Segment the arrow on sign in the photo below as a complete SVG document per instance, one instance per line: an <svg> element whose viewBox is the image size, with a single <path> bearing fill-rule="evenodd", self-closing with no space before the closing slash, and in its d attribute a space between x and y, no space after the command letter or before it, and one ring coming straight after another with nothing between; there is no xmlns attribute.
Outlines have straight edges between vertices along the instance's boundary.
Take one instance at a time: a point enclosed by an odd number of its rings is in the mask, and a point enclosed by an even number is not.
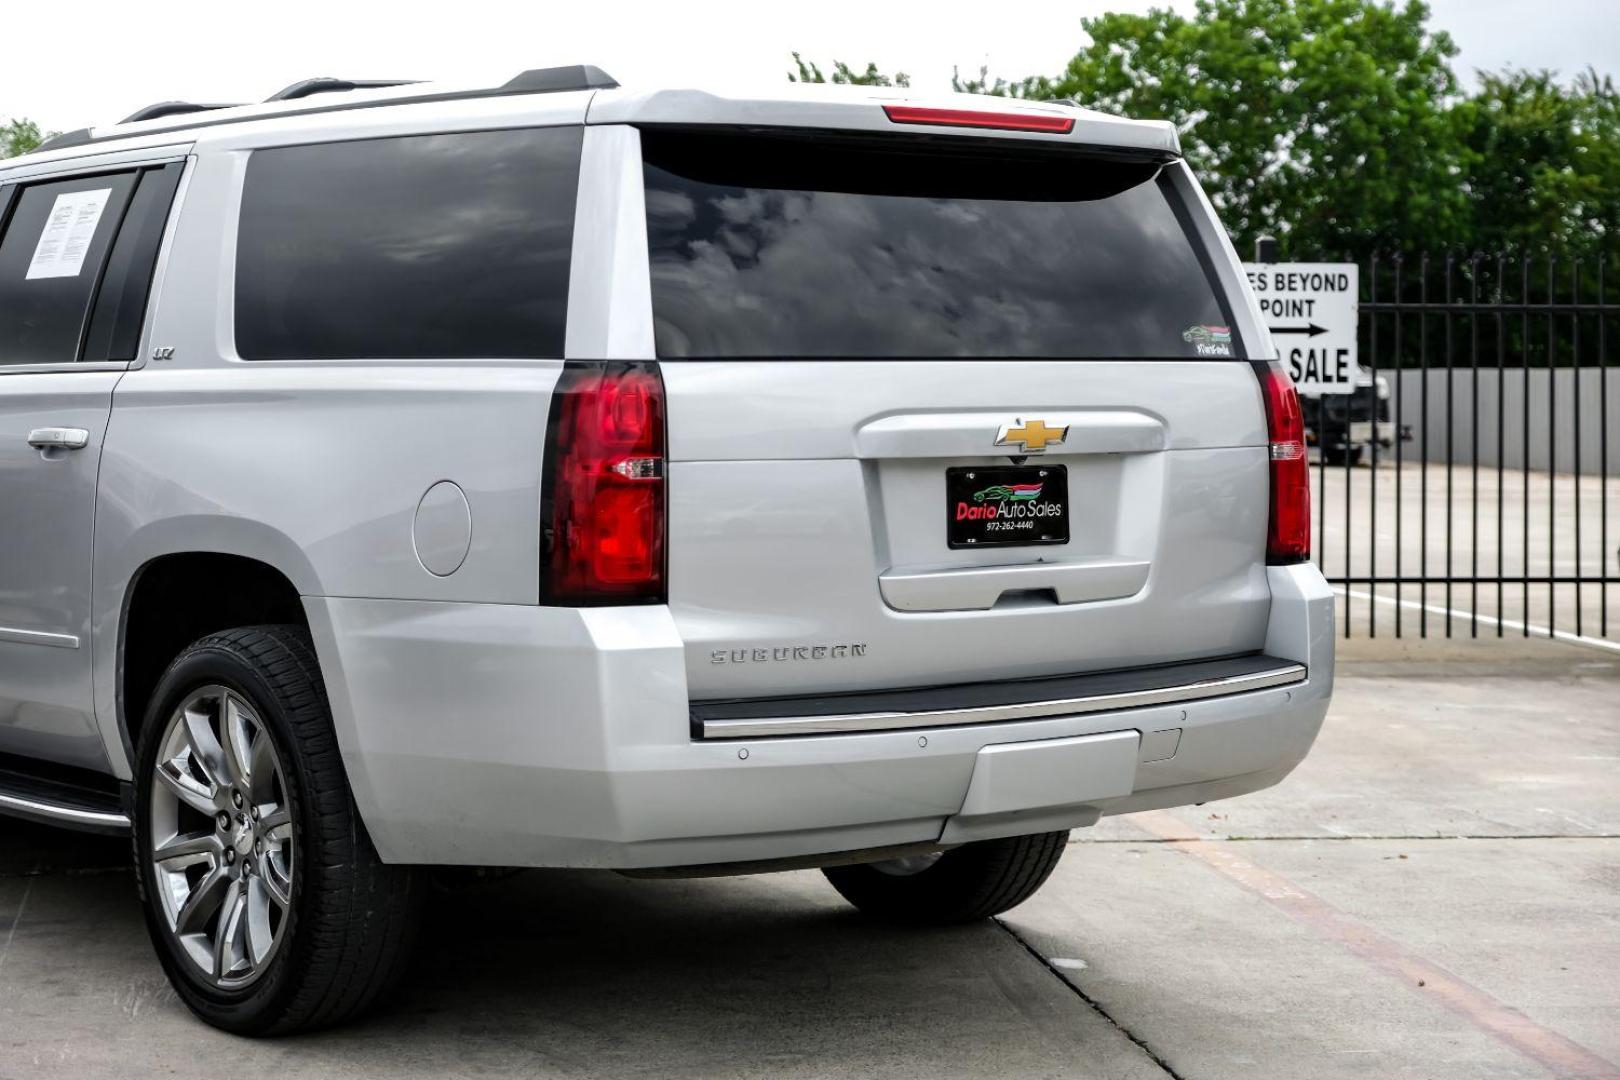
<svg viewBox="0 0 1620 1080"><path fill-rule="evenodd" d="M1286 327L1282 328L1274 327L1269 328L1273 334L1303 334L1314 337L1327 332L1326 328L1313 323L1305 327Z"/></svg>

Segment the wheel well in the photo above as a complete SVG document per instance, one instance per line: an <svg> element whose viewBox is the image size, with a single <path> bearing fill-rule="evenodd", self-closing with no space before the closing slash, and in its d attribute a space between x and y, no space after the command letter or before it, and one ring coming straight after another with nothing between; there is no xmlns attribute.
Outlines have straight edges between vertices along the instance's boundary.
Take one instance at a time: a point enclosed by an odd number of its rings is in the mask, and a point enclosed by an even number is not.
<svg viewBox="0 0 1620 1080"><path fill-rule="evenodd" d="M276 623L308 626L299 593L285 575L266 563L233 555L197 552L164 556L146 564L136 576L127 605L121 640L123 645L120 678L121 715L131 751L138 740L153 691L166 668L186 646L206 634L239 626Z"/></svg>

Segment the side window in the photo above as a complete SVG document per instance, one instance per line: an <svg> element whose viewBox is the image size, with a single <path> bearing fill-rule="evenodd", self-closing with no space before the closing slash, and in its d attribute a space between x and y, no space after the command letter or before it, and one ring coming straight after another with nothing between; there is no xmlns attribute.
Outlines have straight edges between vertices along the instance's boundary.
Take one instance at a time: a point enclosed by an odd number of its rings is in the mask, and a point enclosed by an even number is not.
<svg viewBox="0 0 1620 1080"><path fill-rule="evenodd" d="M238 235L235 310L237 351L247 360L386 358L553 358L562 356L582 129L578 126L399 137L259 150L252 155L246 174Z"/></svg>
<svg viewBox="0 0 1620 1080"><path fill-rule="evenodd" d="M137 173L125 172L38 183L18 188L0 237L0 365L66 363L77 361L89 314L111 245L135 187Z"/></svg>
<svg viewBox="0 0 1620 1080"><path fill-rule="evenodd" d="M107 263L86 336L82 357L85 361L130 361L136 358L146 307L164 231L183 167L179 162L142 172Z"/></svg>

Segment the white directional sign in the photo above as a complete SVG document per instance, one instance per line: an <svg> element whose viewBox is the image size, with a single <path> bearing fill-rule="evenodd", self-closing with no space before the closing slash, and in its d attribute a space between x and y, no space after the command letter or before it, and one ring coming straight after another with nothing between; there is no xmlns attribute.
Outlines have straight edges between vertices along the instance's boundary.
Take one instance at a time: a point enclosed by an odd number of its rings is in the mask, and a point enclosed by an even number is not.
<svg viewBox="0 0 1620 1080"><path fill-rule="evenodd" d="M1358 265L1346 263L1247 263L1243 265L1284 364L1302 394L1348 394L1354 391L1357 373Z"/></svg>

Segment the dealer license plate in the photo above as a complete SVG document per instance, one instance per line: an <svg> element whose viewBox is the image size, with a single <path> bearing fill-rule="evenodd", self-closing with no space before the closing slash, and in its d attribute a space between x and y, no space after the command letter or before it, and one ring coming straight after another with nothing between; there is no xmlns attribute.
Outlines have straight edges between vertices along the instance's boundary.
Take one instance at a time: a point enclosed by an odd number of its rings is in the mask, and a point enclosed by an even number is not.
<svg viewBox="0 0 1620 1080"><path fill-rule="evenodd" d="M1061 465L1026 465L1022 466L952 467L946 469L947 519L948 546L953 549L995 546L1018 546L1068 543L1069 537L1069 511L1066 467Z"/></svg>

